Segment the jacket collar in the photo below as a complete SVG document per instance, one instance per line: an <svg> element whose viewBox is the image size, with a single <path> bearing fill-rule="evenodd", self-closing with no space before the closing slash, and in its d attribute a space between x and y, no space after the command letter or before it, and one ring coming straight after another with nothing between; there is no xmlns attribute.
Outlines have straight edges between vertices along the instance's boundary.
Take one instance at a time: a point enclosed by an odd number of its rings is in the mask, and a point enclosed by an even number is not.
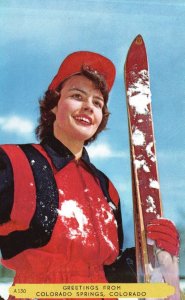
<svg viewBox="0 0 185 300"><path fill-rule="evenodd" d="M52 161L52 162L57 170L58 171L68 164L71 161L75 159L75 157L73 153L63 144L57 139L53 136L52 136L45 138L41 143L42 147L43 147L49 156ZM90 167L91 165L91 163L87 152L85 148L83 148L81 159L82 160Z"/></svg>

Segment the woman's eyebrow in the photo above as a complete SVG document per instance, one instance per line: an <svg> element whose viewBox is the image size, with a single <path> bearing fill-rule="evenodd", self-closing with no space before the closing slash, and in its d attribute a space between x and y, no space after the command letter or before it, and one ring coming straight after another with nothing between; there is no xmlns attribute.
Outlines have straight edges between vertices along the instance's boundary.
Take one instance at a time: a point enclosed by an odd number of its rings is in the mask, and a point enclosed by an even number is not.
<svg viewBox="0 0 185 300"><path fill-rule="evenodd" d="M77 88L70 88L69 91L78 91L83 93L83 94L87 95L87 94L84 90Z"/></svg>
<svg viewBox="0 0 185 300"><path fill-rule="evenodd" d="M104 98L100 96L96 96L93 98L96 98L104 102Z"/></svg>
<svg viewBox="0 0 185 300"><path fill-rule="evenodd" d="M87 95L87 92L79 88L77 88L73 87L75 88L70 88L69 91L78 91L84 94L85 95ZM104 102L104 98L100 96L96 95L95 94L94 98L98 99Z"/></svg>

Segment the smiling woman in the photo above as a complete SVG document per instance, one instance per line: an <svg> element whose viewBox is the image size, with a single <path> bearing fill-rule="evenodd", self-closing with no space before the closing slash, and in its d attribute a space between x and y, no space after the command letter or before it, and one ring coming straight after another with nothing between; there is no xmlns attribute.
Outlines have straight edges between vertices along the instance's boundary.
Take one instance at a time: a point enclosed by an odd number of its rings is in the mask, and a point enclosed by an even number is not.
<svg viewBox="0 0 185 300"><path fill-rule="evenodd" d="M41 116L36 131L40 144L2 145L0 149L0 246L2 254L2 264L6 267L17 271L13 283L94 283L119 282L136 282L135 265L135 253L133 249L122 252L123 240L123 233L119 197L116 189L108 177L93 165L84 146L94 140L101 131L105 129L109 114L107 106L108 96L113 84L115 76L115 68L112 62L100 54L84 51L71 53L63 62L40 103L40 110ZM161 225L160 221L150 226L149 234L150 238L156 240L159 247L162 238L159 231L165 232L165 238L168 242L162 243L163 248L172 255L178 255L179 246L178 235L175 226L171 226L170 235L166 227L164 219ZM14 298L10 295L9 300Z"/></svg>
<svg viewBox="0 0 185 300"><path fill-rule="evenodd" d="M91 163L84 146L93 140L106 126L109 114L107 106L108 94L113 84L115 76L115 68L112 62L100 54L84 51L71 54L63 62L57 74L54 78L40 103L41 117L36 132L41 144L27 145L5 145L1 147L1 157L3 180L1 199L6 199L0 212L0 232L2 239L1 248L4 266L16 270L14 283L68 283L107 282L108 270L104 270L104 266L112 264L121 252L123 239L120 207L118 193L109 179ZM5 191L9 190L8 197Z"/></svg>

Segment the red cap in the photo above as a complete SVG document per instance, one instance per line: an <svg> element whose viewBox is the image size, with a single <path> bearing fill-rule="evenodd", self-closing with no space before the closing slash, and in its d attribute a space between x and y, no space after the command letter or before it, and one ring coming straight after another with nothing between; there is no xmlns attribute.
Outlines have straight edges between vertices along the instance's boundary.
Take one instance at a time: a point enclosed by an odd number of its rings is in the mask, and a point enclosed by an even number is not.
<svg viewBox="0 0 185 300"><path fill-rule="evenodd" d="M115 76L116 73L114 64L107 58L97 53L85 51L79 51L71 54L66 57L62 63L56 75L53 79L51 83L47 89L52 90L56 89L59 84L65 79L80 72L82 66L87 67L88 67L93 70L98 72L99 74L103 75L107 83L108 89L110 91L114 82Z"/></svg>

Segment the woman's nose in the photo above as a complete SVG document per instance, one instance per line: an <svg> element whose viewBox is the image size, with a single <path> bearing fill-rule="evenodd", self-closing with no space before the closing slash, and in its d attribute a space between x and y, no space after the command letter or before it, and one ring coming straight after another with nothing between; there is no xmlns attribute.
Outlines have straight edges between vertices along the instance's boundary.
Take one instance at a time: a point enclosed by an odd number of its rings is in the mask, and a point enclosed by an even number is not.
<svg viewBox="0 0 185 300"><path fill-rule="evenodd" d="M83 103L83 107L84 111L88 111L93 112L93 104L91 100L92 99L89 99Z"/></svg>

